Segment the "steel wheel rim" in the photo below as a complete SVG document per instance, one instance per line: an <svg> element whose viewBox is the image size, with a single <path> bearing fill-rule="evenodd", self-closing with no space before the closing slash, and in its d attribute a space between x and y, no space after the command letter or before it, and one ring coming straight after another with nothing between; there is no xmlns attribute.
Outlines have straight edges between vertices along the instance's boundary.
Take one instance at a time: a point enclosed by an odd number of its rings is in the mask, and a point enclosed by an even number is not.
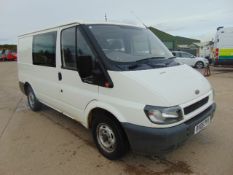
<svg viewBox="0 0 233 175"><path fill-rule="evenodd" d="M28 96L29 100L29 103L31 107L34 107L35 102L35 98L32 92L30 92Z"/></svg>
<svg viewBox="0 0 233 175"><path fill-rule="evenodd" d="M114 133L112 129L108 125L104 123L100 123L97 127L97 140L99 144L103 150L109 153L114 152L116 147L116 138Z"/></svg>

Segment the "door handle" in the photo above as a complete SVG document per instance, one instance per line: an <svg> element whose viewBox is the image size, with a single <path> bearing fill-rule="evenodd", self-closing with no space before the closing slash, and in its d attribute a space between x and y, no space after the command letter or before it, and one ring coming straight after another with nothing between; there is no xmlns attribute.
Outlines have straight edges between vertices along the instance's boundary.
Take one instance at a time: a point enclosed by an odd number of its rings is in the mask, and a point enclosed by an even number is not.
<svg viewBox="0 0 233 175"><path fill-rule="evenodd" d="M58 72L58 80L61 81L62 80L62 76L61 72Z"/></svg>

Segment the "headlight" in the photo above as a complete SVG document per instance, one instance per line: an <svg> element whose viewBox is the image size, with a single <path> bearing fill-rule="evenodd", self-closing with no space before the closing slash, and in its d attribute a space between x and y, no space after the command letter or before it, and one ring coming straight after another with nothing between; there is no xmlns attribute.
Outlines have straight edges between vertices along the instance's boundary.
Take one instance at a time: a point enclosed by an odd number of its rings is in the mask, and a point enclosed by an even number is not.
<svg viewBox="0 0 233 175"><path fill-rule="evenodd" d="M144 111L146 115L152 123L159 124L170 124L175 123L183 119L183 117L181 109L179 106L169 107L168 108L164 107L159 107L146 105L144 109Z"/></svg>

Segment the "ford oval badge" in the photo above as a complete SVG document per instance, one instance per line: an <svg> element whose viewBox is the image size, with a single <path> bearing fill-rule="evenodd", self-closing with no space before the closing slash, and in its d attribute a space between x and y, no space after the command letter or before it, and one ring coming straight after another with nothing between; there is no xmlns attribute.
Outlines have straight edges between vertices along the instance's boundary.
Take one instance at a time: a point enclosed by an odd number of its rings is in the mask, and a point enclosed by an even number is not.
<svg viewBox="0 0 233 175"><path fill-rule="evenodd" d="M199 89L195 90L195 94L197 95L201 92L198 90Z"/></svg>

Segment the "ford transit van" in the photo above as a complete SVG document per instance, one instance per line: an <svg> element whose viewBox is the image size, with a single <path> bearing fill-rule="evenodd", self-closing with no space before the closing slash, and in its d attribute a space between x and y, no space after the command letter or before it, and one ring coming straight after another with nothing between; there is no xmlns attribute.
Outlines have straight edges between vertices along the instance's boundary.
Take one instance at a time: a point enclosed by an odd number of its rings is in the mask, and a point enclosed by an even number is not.
<svg viewBox="0 0 233 175"><path fill-rule="evenodd" d="M92 131L94 141L99 151L109 159L117 159L126 154L129 149L135 152L150 154L160 154L175 148L191 136L200 132L211 122L215 110L215 106L213 89L207 79L191 67L177 63L172 54L156 36L148 28L123 24L107 23L73 23L18 36L18 70L19 84L22 91L27 97L29 106L33 111L39 111L43 103L77 121Z"/></svg>

